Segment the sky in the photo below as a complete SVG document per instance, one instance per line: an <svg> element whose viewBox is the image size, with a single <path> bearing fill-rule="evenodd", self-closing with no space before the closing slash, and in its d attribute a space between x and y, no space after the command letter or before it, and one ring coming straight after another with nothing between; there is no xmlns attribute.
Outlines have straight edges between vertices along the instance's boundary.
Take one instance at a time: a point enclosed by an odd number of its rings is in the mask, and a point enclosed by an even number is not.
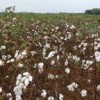
<svg viewBox="0 0 100 100"><path fill-rule="evenodd" d="M11 6L16 6L15 8L17 13L18 12L29 12L44 13L57 13L61 12L76 13L81 13L85 11L86 9L99 8L100 8L100 0L0 0L0 12L4 11L5 8Z"/></svg>

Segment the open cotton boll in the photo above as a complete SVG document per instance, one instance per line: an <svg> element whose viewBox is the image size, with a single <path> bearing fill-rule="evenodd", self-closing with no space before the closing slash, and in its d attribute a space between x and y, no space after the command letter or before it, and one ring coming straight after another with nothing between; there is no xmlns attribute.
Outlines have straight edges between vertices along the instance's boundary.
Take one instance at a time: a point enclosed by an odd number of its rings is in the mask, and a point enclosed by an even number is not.
<svg viewBox="0 0 100 100"><path fill-rule="evenodd" d="M59 100L64 100L64 95L60 94L59 95Z"/></svg>
<svg viewBox="0 0 100 100"><path fill-rule="evenodd" d="M44 98L45 98L47 94L46 90L42 90L41 96Z"/></svg>
<svg viewBox="0 0 100 100"><path fill-rule="evenodd" d="M6 60L7 58L7 56L6 55L2 55L2 60Z"/></svg>
<svg viewBox="0 0 100 100"><path fill-rule="evenodd" d="M68 65L68 61L67 58L64 65L67 66Z"/></svg>
<svg viewBox="0 0 100 100"><path fill-rule="evenodd" d="M26 56L27 55L27 51L25 49L21 54L22 56Z"/></svg>
<svg viewBox="0 0 100 100"><path fill-rule="evenodd" d="M15 61L16 60L12 58L10 61L11 63Z"/></svg>
<svg viewBox="0 0 100 100"><path fill-rule="evenodd" d="M50 65L54 65L55 63L55 61L53 59L50 63Z"/></svg>
<svg viewBox="0 0 100 100"><path fill-rule="evenodd" d="M48 79L54 79L54 75L50 73L48 75Z"/></svg>
<svg viewBox="0 0 100 100"><path fill-rule="evenodd" d="M100 62L100 52L98 51L95 52L95 57L97 62Z"/></svg>
<svg viewBox="0 0 100 100"><path fill-rule="evenodd" d="M75 90L72 84L68 85L67 87L69 91L75 91Z"/></svg>
<svg viewBox="0 0 100 100"><path fill-rule="evenodd" d="M100 93L100 85L97 86L97 91L99 91Z"/></svg>
<svg viewBox="0 0 100 100"><path fill-rule="evenodd" d="M38 66L41 70L43 68L44 64L45 63L40 62L39 64L38 62Z"/></svg>
<svg viewBox="0 0 100 100"><path fill-rule="evenodd" d="M55 51L51 51L48 55L48 58L52 58L55 54Z"/></svg>
<svg viewBox="0 0 100 100"><path fill-rule="evenodd" d="M84 97L88 96L87 95L87 90L83 89L81 92L81 96Z"/></svg>
<svg viewBox="0 0 100 100"><path fill-rule="evenodd" d="M12 98L12 94L11 93L7 93L6 95L8 99L9 97L9 100L14 100Z"/></svg>
<svg viewBox="0 0 100 100"><path fill-rule="evenodd" d="M22 76L23 75L19 74L16 79L19 80L21 80Z"/></svg>
<svg viewBox="0 0 100 100"><path fill-rule="evenodd" d="M70 73L70 69L68 68L66 68L65 71L68 75Z"/></svg>
<svg viewBox="0 0 100 100"><path fill-rule="evenodd" d="M20 68L21 68L25 65L20 63L19 63L17 66Z"/></svg>
<svg viewBox="0 0 100 100"><path fill-rule="evenodd" d="M31 55L33 56L38 52L35 51L31 51Z"/></svg>
<svg viewBox="0 0 100 100"><path fill-rule="evenodd" d="M18 86L16 86L13 91L14 91L15 95L22 95L22 91L20 87Z"/></svg>
<svg viewBox="0 0 100 100"><path fill-rule="evenodd" d="M21 90L24 86L24 84L22 83L21 84L20 82L19 87Z"/></svg>
<svg viewBox="0 0 100 100"><path fill-rule="evenodd" d="M30 82L33 80L33 77L30 75L28 78Z"/></svg>
<svg viewBox="0 0 100 100"><path fill-rule="evenodd" d="M39 73L42 73L43 71L44 63L40 62L39 64L38 62L38 67L39 69L38 68Z"/></svg>
<svg viewBox="0 0 100 100"><path fill-rule="evenodd" d="M75 29L75 27L76 26L72 25L71 24L70 29Z"/></svg>
<svg viewBox="0 0 100 100"><path fill-rule="evenodd" d="M22 100L20 95L16 95L16 100Z"/></svg>
<svg viewBox="0 0 100 100"><path fill-rule="evenodd" d="M16 81L16 86L20 84L22 82L19 80Z"/></svg>
<svg viewBox="0 0 100 100"><path fill-rule="evenodd" d="M44 47L45 49L49 49L50 48L50 44L45 44Z"/></svg>
<svg viewBox="0 0 100 100"><path fill-rule="evenodd" d="M24 82L27 77L22 77L21 82Z"/></svg>
<svg viewBox="0 0 100 100"><path fill-rule="evenodd" d="M25 86L28 86L29 84L29 79L27 77L24 82Z"/></svg>
<svg viewBox="0 0 100 100"><path fill-rule="evenodd" d="M4 65L4 61L2 60L0 60L0 66L3 66Z"/></svg>
<svg viewBox="0 0 100 100"><path fill-rule="evenodd" d="M74 88L78 88L78 84L74 82L72 84Z"/></svg>
<svg viewBox="0 0 100 100"><path fill-rule="evenodd" d="M3 45L2 44L1 49L6 49L6 47L7 46Z"/></svg>
<svg viewBox="0 0 100 100"><path fill-rule="evenodd" d="M0 94L2 91L2 87L0 87Z"/></svg>
<svg viewBox="0 0 100 100"><path fill-rule="evenodd" d="M30 73L26 72L25 73L24 71L23 76L29 77Z"/></svg>
<svg viewBox="0 0 100 100"><path fill-rule="evenodd" d="M17 58L19 54L19 50L17 50L14 56L16 58Z"/></svg>
<svg viewBox="0 0 100 100"><path fill-rule="evenodd" d="M54 100L54 97L53 96L49 96L48 99L49 100Z"/></svg>

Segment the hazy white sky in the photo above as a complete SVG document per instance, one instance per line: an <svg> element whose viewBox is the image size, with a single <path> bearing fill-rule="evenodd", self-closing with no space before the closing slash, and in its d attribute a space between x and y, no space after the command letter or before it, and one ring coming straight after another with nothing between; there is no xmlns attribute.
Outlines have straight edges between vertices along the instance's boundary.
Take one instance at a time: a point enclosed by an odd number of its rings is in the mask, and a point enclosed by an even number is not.
<svg viewBox="0 0 100 100"><path fill-rule="evenodd" d="M83 12L87 9L98 8L100 8L100 0L0 0L0 11L3 11L6 7L11 6L16 6L16 11L18 12L22 11L21 12L23 11L30 12L38 12L42 13L51 12Z"/></svg>

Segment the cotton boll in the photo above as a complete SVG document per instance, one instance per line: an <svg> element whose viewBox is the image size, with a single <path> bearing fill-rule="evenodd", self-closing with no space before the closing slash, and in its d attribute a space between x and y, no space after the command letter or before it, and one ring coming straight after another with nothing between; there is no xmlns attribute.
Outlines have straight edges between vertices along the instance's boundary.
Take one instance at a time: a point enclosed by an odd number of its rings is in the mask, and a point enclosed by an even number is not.
<svg viewBox="0 0 100 100"><path fill-rule="evenodd" d="M72 84L68 85L67 87L69 91L75 91L75 90Z"/></svg>
<svg viewBox="0 0 100 100"><path fill-rule="evenodd" d="M53 57L55 55L55 51L51 51L48 55L48 59Z"/></svg>
<svg viewBox="0 0 100 100"><path fill-rule="evenodd" d="M19 80L21 80L22 76L23 75L19 74L16 79Z"/></svg>
<svg viewBox="0 0 100 100"><path fill-rule="evenodd" d="M70 69L68 68L66 68L65 71L68 75L70 73Z"/></svg>
<svg viewBox="0 0 100 100"><path fill-rule="evenodd" d="M43 71L43 69L38 69L39 73L41 74Z"/></svg>
<svg viewBox="0 0 100 100"><path fill-rule="evenodd" d="M30 74L28 72L24 72L23 75L24 76L29 77Z"/></svg>
<svg viewBox="0 0 100 100"><path fill-rule="evenodd" d="M33 77L30 75L28 78L30 82L32 81Z"/></svg>
<svg viewBox="0 0 100 100"><path fill-rule="evenodd" d="M9 53L7 56L7 59L11 59L12 57Z"/></svg>
<svg viewBox="0 0 100 100"><path fill-rule="evenodd" d="M12 98L12 94L11 93L7 93L6 95L9 99L10 100L14 100Z"/></svg>
<svg viewBox="0 0 100 100"><path fill-rule="evenodd" d="M71 24L70 29L75 29L75 27L76 26L72 25Z"/></svg>
<svg viewBox="0 0 100 100"><path fill-rule="evenodd" d="M4 61L0 60L0 66L3 66L4 65Z"/></svg>
<svg viewBox="0 0 100 100"><path fill-rule="evenodd" d="M22 77L21 82L24 82L27 77Z"/></svg>
<svg viewBox="0 0 100 100"><path fill-rule="evenodd" d="M21 54L22 56L26 56L27 55L27 51L25 49Z"/></svg>
<svg viewBox="0 0 100 100"><path fill-rule="evenodd" d="M81 96L84 97L88 96L87 95L87 90L83 89L81 92Z"/></svg>
<svg viewBox="0 0 100 100"><path fill-rule="evenodd" d="M11 59L10 61L11 63L15 61L15 59Z"/></svg>
<svg viewBox="0 0 100 100"><path fill-rule="evenodd" d="M42 90L41 96L44 98L45 98L47 94L46 90Z"/></svg>
<svg viewBox="0 0 100 100"><path fill-rule="evenodd" d="M44 47L45 49L49 49L50 48L50 44L46 44Z"/></svg>
<svg viewBox="0 0 100 100"><path fill-rule="evenodd" d="M43 71L43 69L44 63L40 62L38 65L39 70L38 68L39 73L42 73Z"/></svg>
<svg viewBox="0 0 100 100"><path fill-rule="evenodd" d="M55 63L55 61L53 59L50 64L50 65L54 65Z"/></svg>
<svg viewBox="0 0 100 100"><path fill-rule="evenodd" d="M53 96L49 96L48 99L49 100L54 100L54 97Z"/></svg>
<svg viewBox="0 0 100 100"><path fill-rule="evenodd" d="M16 95L16 100L22 100L20 95Z"/></svg>
<svg viewBox="0 0 100 100"><path fill-rule="evenodd" d="M0 87L0 93L2 93L2 87Z"/></svg>
<svg viewBox="0 0 100 100"><path fill-rule="evenodd" d="M59 100L64 100L64 95L60 94L59 95Z"/></svg>
<svg viewBox="0 0 100 100"><path fill-rule="evenodd" d="M67 58L64 65L67 66L68 65L68 61Z"/></svg>
<svg viewBox="0 0 100 100"><path fill-rule="evenodd" d="M29 84L29 79L27 77L24 82L25 86L28 86Z"/></svg>
<svg viewBox="0 0 100 100"><path fill-rule="evenodd" d="M19 80L16 81L16 86L20 84L22 82Z"/></svg>
<svg viewBox="0 0 100 100"><path fill-rule="evenodd" d="M60 55L57 55L57 61L59 61L60 57Z"/></svg>
<svg viewBox="0 0 100 100"><path fill-rule="evenodd" d="M95 57L97 62L100 62L100 52L98 51L95 52Z"/></svg>
<svg viewBox="0 0 100 100"><path fill-rule="evenodd" d="M3 45L2 44L1 49L6 49L6 47L7 46Z"/></svg>
<svg viewBox="0 0 100 100"><path fill-rule="evenodd" d="M78 88L78 84L74 82L72 84L74 88Z"/></svg>
<svg viewBox="0 0 100 100"><path fill-rule="evenodd" d="M21 68L25 65L20 63L19 63L17 66L20 68Z"/></svg>
<svg viewBox="0 0 100 100"><path fill-rule="evenodd" d="M31 51L31 55L33 56L38 52L35 51Z"/></svg>
<svg viewBox="0 0 100 100"><path fill-rule="evenodd" d="M24 86L24 84L22 83L21 84L20 82L19 87L21 90Z"/></svg>
<svg viewBox="0 0 100 100"><path fill-rule="evenodd" d="M7 56L6 55L2 55L2 60L6 60L7 58Z"/></svg>
<svg viewBox="0 0 100 100"><path fill-rule="evenodd" d="M48 79L54 79L54 75L50 73L48 75Z"/></svg>
<svg viewBox="0 0 100 100"><path fill-rule="evenodd" d="M19 86L16 86L13 91L14 91L15 95L22 95L22 91L20 87L19 89Z"/></svg>
<svg viewBox="0 0 100 100"><path fill-rule="evenodd" d="M100 93L100 85L97 86L97 91L99 91Z"/></svg>
<svg viewBox="0 0 100 100"><path fill-rule="evenodd" d="M21 82L24 82L27 77L22 77Z"/></svg>
<svg viewBox="0 0 100 100"><path fill-rule="evenodd" d="M19 50L17 50L14 56L16 58L17 58L19 54Z"/></svg>
<svg viewBox="0 0 100 100"><path fill-rule="evenodd" d="M44 64L45 63L40 62L39 64L38 62L38 66L41 70L43 68Z"/></svg>
<svg viewBox="0 0 100 100"><path fill-rule="evenodd" d="M8 64L12 62L10 61L9 59L6 63Z"/></svg>

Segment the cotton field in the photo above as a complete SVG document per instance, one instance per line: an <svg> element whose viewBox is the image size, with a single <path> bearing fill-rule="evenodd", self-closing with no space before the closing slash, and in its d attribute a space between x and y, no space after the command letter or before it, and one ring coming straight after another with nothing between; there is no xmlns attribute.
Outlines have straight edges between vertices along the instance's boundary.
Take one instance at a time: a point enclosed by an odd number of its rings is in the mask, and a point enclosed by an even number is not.
<svg viewBox="0 0 100 100"><path fill-rule="evenodd" d="M5 17L0 19L0 100L100 100L100 26L98 25L94 28L92 28L96 31L89 31L85 24L92 24L92 21L88 19L89 21L82 22L83 18L76 23L75 24L75 20L68 21L68 18L66 18L61 22L55 25L48 21L48 25L40 20L34 22L32 18L28 23L26 20L22 20L22 17L11 12L12 13L5 13ZM77 18L76 21L77 22Z"/></svg>

